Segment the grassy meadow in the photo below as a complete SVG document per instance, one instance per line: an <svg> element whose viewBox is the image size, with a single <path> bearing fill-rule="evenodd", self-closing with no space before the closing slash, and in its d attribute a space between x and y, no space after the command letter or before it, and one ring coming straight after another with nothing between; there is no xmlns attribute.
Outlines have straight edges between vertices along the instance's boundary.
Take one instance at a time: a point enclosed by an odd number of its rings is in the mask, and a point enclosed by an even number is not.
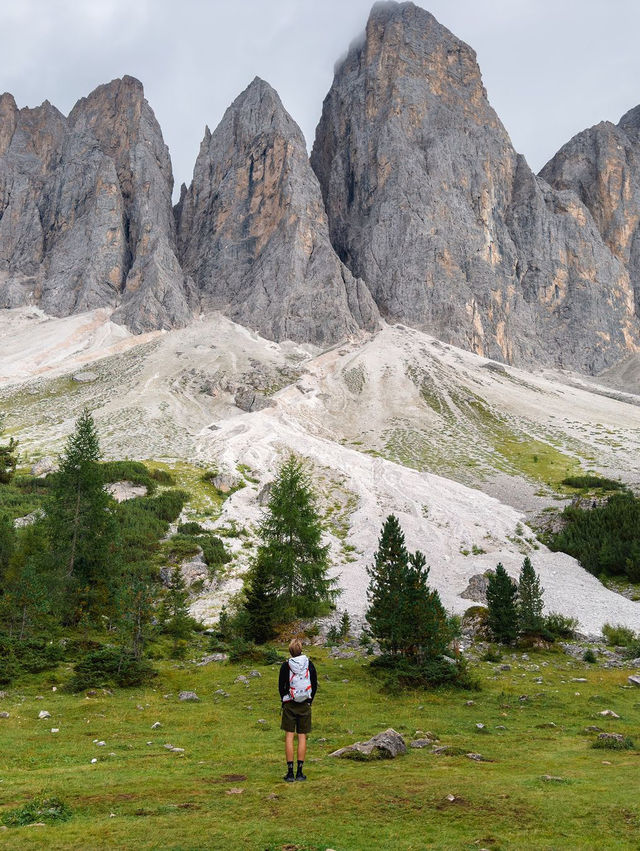
<svg viewBox="0 0 640 851"><path fill-rule="evenodd" d="M324 648L311 649L320 674L306 769L307 783L286 784L277 690L277 666L211 663L207 665L159 663L159 675L149 688L71 695L59 688L67 673L63 669L27 678L10 689L0 706L10 717L0 719L0 819L41 793L61 798L74 813L67 822L0 829L0 849L286 849L290 851L393 849L638 849L639 841L638 779L640 775L640 750L595 750L589 724L628 736L640 747L640 689L627 686L628 669L607 670L552 652L505 654L501 663L476 663L482 690L475 692L409 692L397 697L383 692L362 659L331 660ZM409 743L417 731L432 731L453 755L435 755L430 748L414 749L394 760L365 763L329 758L332 750L389 728L396 728ZM200 703L179 702L179 690L196 690ZM261 673L246 685L233 680L253 668ZM599 711L613 709L621 719L602 718ZM479 753L488 761L474 761L465 754ZM38 720L40 710L50 711L51 718ZM168 751L166 743L185 751Z"/></svg>

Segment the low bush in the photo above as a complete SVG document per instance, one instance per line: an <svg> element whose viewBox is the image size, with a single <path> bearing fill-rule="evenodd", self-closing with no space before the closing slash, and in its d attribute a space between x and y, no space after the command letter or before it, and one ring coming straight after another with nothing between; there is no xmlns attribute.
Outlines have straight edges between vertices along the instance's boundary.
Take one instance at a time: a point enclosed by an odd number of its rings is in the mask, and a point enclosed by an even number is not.
<svg viewBox="0 0 640 851"><path fill-rule="evenodd" d="M43 638L29 638L21 640L0 634L0 684L8 684L17 676L23 673L37 673L55 668L62 660L64 656L64 649L62 645Z"/></svg>
<svg viewBox="0 0 640 851"><path fill-rule="evenodd" d="M158 485L147 468L142 462L123 460L125 461L112 461L104 462L100 465L104 478L105 483L111 483L121 481L129 481L136 485L147 487L147 496L154 495Z"/></svg>
<svg viewBox="0 0 640 851"><path fill-rule="evenodd" d="M576 618L563 615L555 612L550 612L544 619L544 629L555 638L559 638L570 639L575 637L575 633L578 626L578 622Z"/></svg>
<svg viewBox="0 0 640 851"><path fill-rule="evenodd" d="M157 469L150 472L151 478L158 483L165 486L175 486L175 480L173 476L167 471L161 469Z"/></svg>
<svg viewBox="0 0 640 851"><path fill-rule="evenodd" d="M583 661L590 664L593 664L597 662L597 658L595 652L589 647L584 653L582 657Z"/></svg>
<svg viewBox="0 0 640 851"><path fill-rule="evenodd" d="M193 521L182 524L178 524L177 531L179 534L192 536L196 535L203 534L207 531L198 523Z"/></svg>
<svg viewBox="0 0 640 851"><path fill-rule="evenodd" d="M598 749L621 750L635 750L635 744L628 736L620 737L613 737L611 736L604 738L599 737L593 742L592 747Z"/></svg>
<svg viewBox="0 0 640 851"><path fill-rule="evenodd" d="M280 655L276 649L270 646L257 645L253 642L245 640L241 638L234 638L226 648L229 655L229 661L235 663L243 661L251 661L259 664L270 665L281 663L284 659Z"/></svg>
<svg viewBox="0 0 640 851"><path fill-rule="evenodd" d="M564 478L561 483L564 485L577 489L595 489L597 488L610 491L615 490L626 490L626 485L622 482L604 477L600 477L595 475L586 475L582 476L572 476Z"/></svg>
<svg viewBox="0 0 640 851"><path fill-rule="evenodd" d="M496 663L501 661L502 657L502 653L498 647L494 645L490 645L481 657L481 661L484 661L492 663Z"/></svg>
<svg viewBox="0 0 640 851"><path fill-rule="evenodd" d="M63 821L68 821L72 816L72 809L57 797L38 796L22 806L2 814L2 824L7 827L19 827L41 822L47 824L51 824Z"/></svg>
<svg viewBox="0 0 640 851"><path fill-rule="evenodd" d="M480 690L479 682L472 673L466 661L461 658L455 661L442 657L420 661L406 657L386 654L373 660L370 664L372 673L383 680L385 689L392 693L397 693L406 689L430 689L440 687L446 687L467 690Z"/></svg>
<svg viewBox="0 0 640 851"><path fill-rule="evenodd" d="M638 639L633 630L623 625L613 625L606 622L602 628L602 634L607 644L613 646L626 647L630 647L636 643Z"/></svg>
<svg viewBox="0 0 640 851"><path fill-rule="evenodd" d="M101 649L90 652L76 663L74 667L74 674L66 689L74 693L89 688L117 686L122 687L132 687L141 685L147 682L157 674L147 661L136 658L133 654L114 647L102 647Z"/></svg>

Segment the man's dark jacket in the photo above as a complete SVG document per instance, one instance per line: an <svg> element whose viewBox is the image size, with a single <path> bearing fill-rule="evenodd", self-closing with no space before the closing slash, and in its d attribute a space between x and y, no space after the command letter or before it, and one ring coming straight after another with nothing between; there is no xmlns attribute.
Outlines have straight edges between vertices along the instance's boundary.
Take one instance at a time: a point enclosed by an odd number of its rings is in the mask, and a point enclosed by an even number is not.
<svg viewBox="0 0 640 851"><path fill-rule="evenodd" d="M289 692L290 684L290 668L289 668L288 660L282 663L279 674L279 693L282 700ZM309 670L309 674L311 685L311 698L305 702L311 703L315 696L317 689L317 673L313 663L310 659L308 663Z"/></svg>

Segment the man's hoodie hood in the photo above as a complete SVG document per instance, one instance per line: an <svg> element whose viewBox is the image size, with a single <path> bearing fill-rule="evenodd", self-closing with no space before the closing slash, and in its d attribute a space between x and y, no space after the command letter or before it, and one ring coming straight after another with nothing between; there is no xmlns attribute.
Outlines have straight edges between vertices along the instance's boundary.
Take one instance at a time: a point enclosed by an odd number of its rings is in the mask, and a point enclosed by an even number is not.
<svg viewBox="0 0 640 851"><path fill-rule="evenodd" d="M309 664L309 659L304 653L296 657L291 657L288 661L289 667L292 673L300 675L304 674Z"/></svg>

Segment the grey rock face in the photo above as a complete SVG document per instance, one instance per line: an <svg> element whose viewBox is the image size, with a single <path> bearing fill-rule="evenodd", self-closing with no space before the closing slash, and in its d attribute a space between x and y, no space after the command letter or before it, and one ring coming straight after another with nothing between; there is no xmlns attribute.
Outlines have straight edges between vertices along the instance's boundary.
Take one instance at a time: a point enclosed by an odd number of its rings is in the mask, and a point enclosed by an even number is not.
<svg viewBox="0 0 640 851"><path fill-rule="evenodd" d="M257 77L229 108L213 134L206 130L189 190L184 189L177 209L180 257L185 270L199 286L204 309L215 309L275 340L289 339L322 344L331 344L363 328L373 330L377 325L378 313L368 289L341 264L330 243L326 216L318 182L309 165L303 134L285 110L275 90Z"/></svg>
<svg viewBox="0 0 640 851"><path fill-rule="evenodd" d="M53 315L63 316L100 307L117 307L113 318L137 332L187 323L195 297L191 282L184 276L175 255L175 227L171 203L173 181L169 157L159 127L137 80L126 76L96 89L92 94L78 102L67 119L46 101L40 108L18 110L10 94L0 97L0 306L8 307L34 302Z"/></svg>
<svg viewBox="0 0 640 851"><path fill-rule="evenodd" d="M324 104L311 159L325 199L333 245L352 273L366 280L383 315L424 329L440 338L494 359L520 364L555 363L594 372L630 352L638 341L638 326L633 313L633 292L626 269L604 243L591 214L574 192L559 192L534 176L523 158L515 153L507 133L488 102L474 52L442 26L429 13L409 3L379 3L371 11L364 40L356 41L336 70L335 79Z"/></svg>
<svg viewBox="0 0 640 851"><path fill-rule="evenodd" d="M634 289L636 315L640 317L640 106L625 114L617 125L607 122L603 122L576 135L565 145L541 171L541 176L557 190L572 190L589 210L602 237L614 256L619 259L627 270Z"/></svg>

